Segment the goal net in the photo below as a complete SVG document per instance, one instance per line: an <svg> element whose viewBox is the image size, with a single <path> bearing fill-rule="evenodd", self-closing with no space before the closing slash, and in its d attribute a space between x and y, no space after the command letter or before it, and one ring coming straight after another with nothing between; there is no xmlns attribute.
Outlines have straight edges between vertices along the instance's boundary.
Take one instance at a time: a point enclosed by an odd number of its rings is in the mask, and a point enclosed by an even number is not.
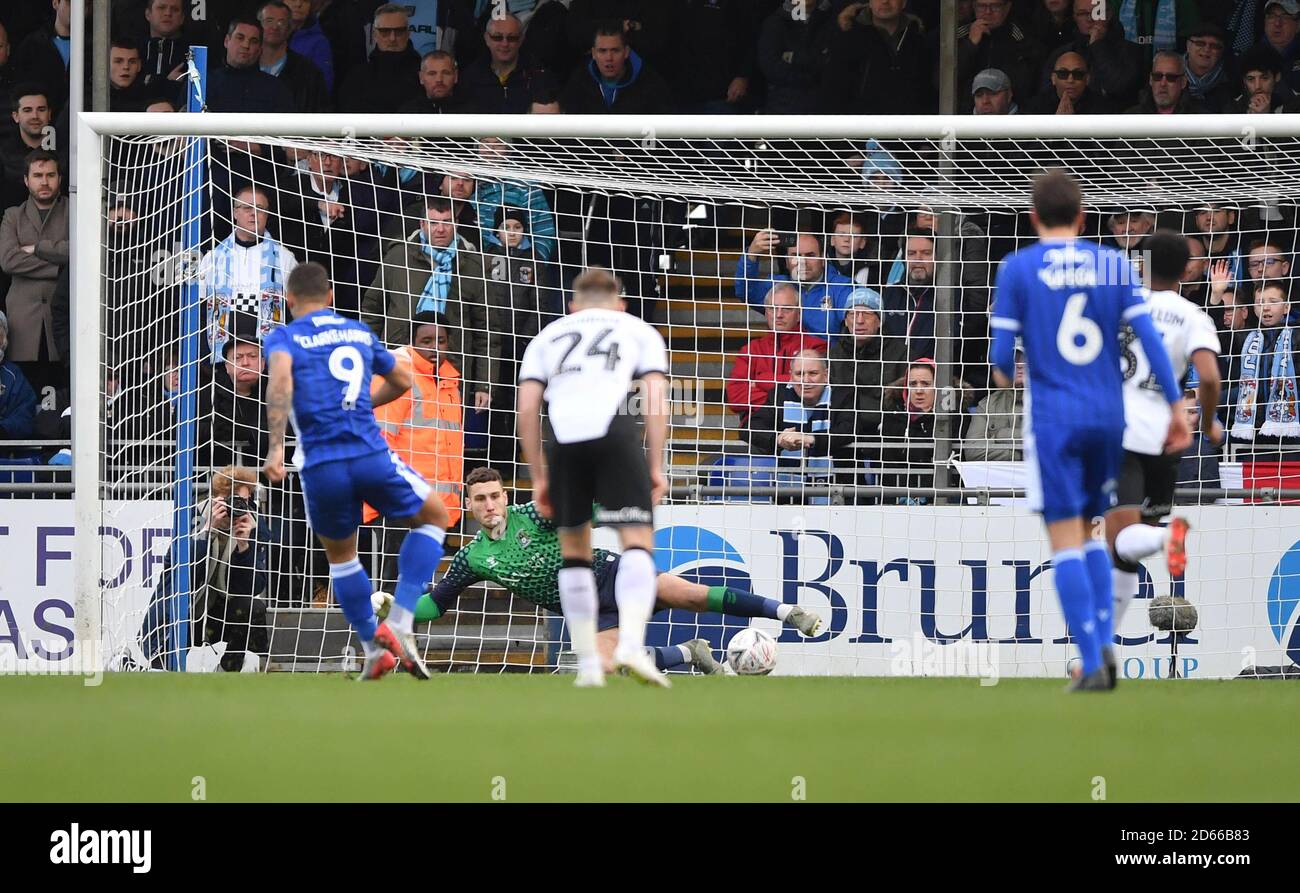
<svg viewBox="0 0 1300 893"><path fill-rule="evenodd" d="M778 674L1064 675L1073 654L1053 591L1049 545L1024 499L1023 390L996 388L988 370L989 310L999 260L1034 239L1027 212L1031 176L1049 166L1077 175L1087 204L1086 235L1141 257L1140 238L1158 226L1187 234L1192 257L1183 294L1206 310L1220 332L1223 395L1215 411L1234 436L1221 451L1200 440L1179 466L1175 512L1192 522L1188 572L1171 581L1159 556L1143 567L1140 594L1118 630L1117 651L1128 678L1221 677L1298 660L1300 437L1290 325L1300 314L1262 308L1291 298L1300 182L1300 124L1232 118L1152 123L1140 118L866 121L807 119L592 121L578 118L270 119L208 115L84 117L84 148L99 164L81 168L99 240L76 247L98 286L78 293L78 332L98 338L99 363L77 380L104 395L92 452L83 438L75 456L100 468L98 493L77 491L78 505L104 529L92 590L79 589L79 607L94 612L114 668L330 671L354 666L358 647L330 596L326 563L313 539L296 474L272 487L259 475L267 443L262 337L289 319L283 284L294 264L317 260L330 270L338 312L363 320L388 346L417 356L416 390L380 413L388 443L429 479L453 513L445 563L478 532L464 479L479 466L497 470L515 506L530 500L528 472L519 456L513 410L518 359L531 336L565 310L572 278L589 265L610 267L621 279L630 311L656 325L671 351L670 493L656 515L656 560L661 572L807 607L825 618L825 633L810 640L775 620L675 609L655 614L651 643L669 646L704 636L719 657L733 633L752 624L779 638ZM551 586L512 595L475 569L451 611L416 628L428 661L442 670L554 671L568 648ZM400 531L366 515L359 548L377 589L392 591ZM1196 608L1195 626L1171 630L1154 600L1175 595Z"/></svg>

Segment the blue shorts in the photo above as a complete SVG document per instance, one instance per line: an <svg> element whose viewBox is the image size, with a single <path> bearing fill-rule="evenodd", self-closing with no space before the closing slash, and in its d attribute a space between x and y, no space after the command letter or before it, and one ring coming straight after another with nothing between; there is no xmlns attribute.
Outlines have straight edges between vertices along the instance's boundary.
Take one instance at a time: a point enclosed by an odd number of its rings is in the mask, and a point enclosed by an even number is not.
<svg viewBox="0 0 1300 893"><path fill-rule="evenodd" d="M1078 517L1088 520L1104 515L1115 503L1117 479L1123 462L1123 425L1071 425L1056 423L1041 423L1026 431L1024 445L1028 476L1026 488L1031 508L1041 514L1047 523Z"/></svg>
<svg viewBox="0 0 1300 893"><path fill-rule="evenodd" d="M615 579L617 572L619 560L619 555L613 555L603 579L599 581L597 589L598 601L598 616L597 630L601 631L619 627L619 616L615 592Z"/></svg>
<svg viewBox="0 0 1300 893"><path fill-rule="evenodd" d="M347 539L362 524L362 502L370 505L386 518L403 519L417 516L432 489L421 476L391 451L378 451L362 457L330 461L304 468L300 473L309 523L316 533L329 539Z"/></svg>

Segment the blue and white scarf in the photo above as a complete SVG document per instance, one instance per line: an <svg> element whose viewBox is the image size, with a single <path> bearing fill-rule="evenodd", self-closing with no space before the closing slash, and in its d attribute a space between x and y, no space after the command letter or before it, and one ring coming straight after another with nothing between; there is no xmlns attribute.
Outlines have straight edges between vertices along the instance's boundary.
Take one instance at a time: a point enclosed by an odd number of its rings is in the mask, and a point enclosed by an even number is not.
<svg viewBox="0 0 1300 893"><path fill-rule="evenodd" d="M1193 72L1185 53L1184 58L1185 75L1187 79L1188 91L1194 96L1202 99L1222 81L1224 74L1224 66L1222 61L1200 78Z"/></svg>
<svg viewBox="0 0 1300 893"><path fill-rule="evenodd" d="M212 363L216 364L222 361L223 349L230 336L233 312L245 309L255 303L259 337L263 337L273 329L286 321L285 295L284 248L266 232L254 247L260 247L260 279L257 295L251 295L236 289L235 260L236 235L232 233L213 250L212 282L207 284L207 331Z"/></svg>
<svg viewBox="0 0 1300 893"><path fill-rule="evenodd" d="M1272 437L1300 437L1300 416L1297 412L1297 384L1292 349L1292 329L1283 327L1273 347L1270 388L1263 423L1260 427L1259 434ZM1265 338L1264 331L1257 329L1248 335L1242 350L1241 383L1231 430L1232 437L1249 441L1254 440L1256 434L1254 424L1259 393L1261 362Z"/></svg>
<svg viewBox="0 0 1300 893"><path fill-rule="evenodd" d="M798 428L801 433L817 435L828 433L830 425L831 385L826 385L816 404L810 406L803 403L787 384L786 389L788 396L782 401L781 421L779 426L781 430L792 426ZM826 457L808 457L807 464L811 467L830 467L830 460ZM780 456L792 459L805 458L806 450L786 450L780 450Z"/></svg>
<svg viewBox="0 0 1300 893"><path fill-rule="evenodd" d="M1176 0L1157 0L1154 26L1153 43L1154 49L1158 51L1174 49L1177 39ZM1137 43L1142 35L1137 22L1137 0L1124 0L1120 8L1119 19L1126 37Z"/></svg>
<svg viewBox="0 0 1300 893"><path fill-rule="evenodd" d="M452 281L453 269L457 251L455 239L447 248L437 248L431 245L424 232L420 230L418 234L422 253L431 260L432 274L424 287L416 309L416 313L428 311L443 313L446 307Z"/></svg>

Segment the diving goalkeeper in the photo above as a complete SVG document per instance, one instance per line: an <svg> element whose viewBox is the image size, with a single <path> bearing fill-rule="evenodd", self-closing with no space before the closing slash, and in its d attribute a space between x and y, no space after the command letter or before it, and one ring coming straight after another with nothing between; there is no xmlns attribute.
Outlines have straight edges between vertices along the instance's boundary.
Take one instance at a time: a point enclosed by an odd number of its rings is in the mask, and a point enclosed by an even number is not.
<svg viewBox="0 0 1300 893"><path fill-rule="evenodd" d="M553 612L561 613L557 577L562 561L554 523L541 517L533 503L511 506L500 474L489 468L476 468L466 480L466 495L469 510L482 527L471 542L457 551L445 576L417 601L415 621L433 621L450 610L464 589L485 580L493 581L517 596ZM730 587L707 587L663 572L656 577L656 611L671 608L777 619L812 638L819 634L823 626L822 618L811 611ZM617 640L618 612L614 594L614 577L619 555L596 548L593 563L597 584L599 605L597 642L604 669L609 673ZM706 639L694 639L681 645L652 648L657 667L662 670L689 665L708 675L722 672Z"/></svg>

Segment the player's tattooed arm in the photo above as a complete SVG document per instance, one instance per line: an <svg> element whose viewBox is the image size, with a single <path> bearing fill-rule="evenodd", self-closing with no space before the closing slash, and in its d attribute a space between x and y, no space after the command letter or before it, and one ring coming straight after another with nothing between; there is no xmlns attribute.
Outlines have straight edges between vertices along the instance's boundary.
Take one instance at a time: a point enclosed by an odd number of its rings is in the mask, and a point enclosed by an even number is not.
<svg viewBox="0 0 1300 893"><path fill-rule="evenodd" d="M286 475L284 464L284 438L292 402L293 384L291 355L284 351L273 351L269 357L270 379L266 397L269 446L264 472L271 483L282 481Z"/></svg>
<svg viewBox="0 0 1300 893"><path fill-rule="evenodd" d="M413 375L408 356L403 352L392 352L395 361L394 366L388 373L381 376L383 382L373 390L371 398L372 406L376 408L383 406L396 400L410 390L413 380Z"/></svg>

